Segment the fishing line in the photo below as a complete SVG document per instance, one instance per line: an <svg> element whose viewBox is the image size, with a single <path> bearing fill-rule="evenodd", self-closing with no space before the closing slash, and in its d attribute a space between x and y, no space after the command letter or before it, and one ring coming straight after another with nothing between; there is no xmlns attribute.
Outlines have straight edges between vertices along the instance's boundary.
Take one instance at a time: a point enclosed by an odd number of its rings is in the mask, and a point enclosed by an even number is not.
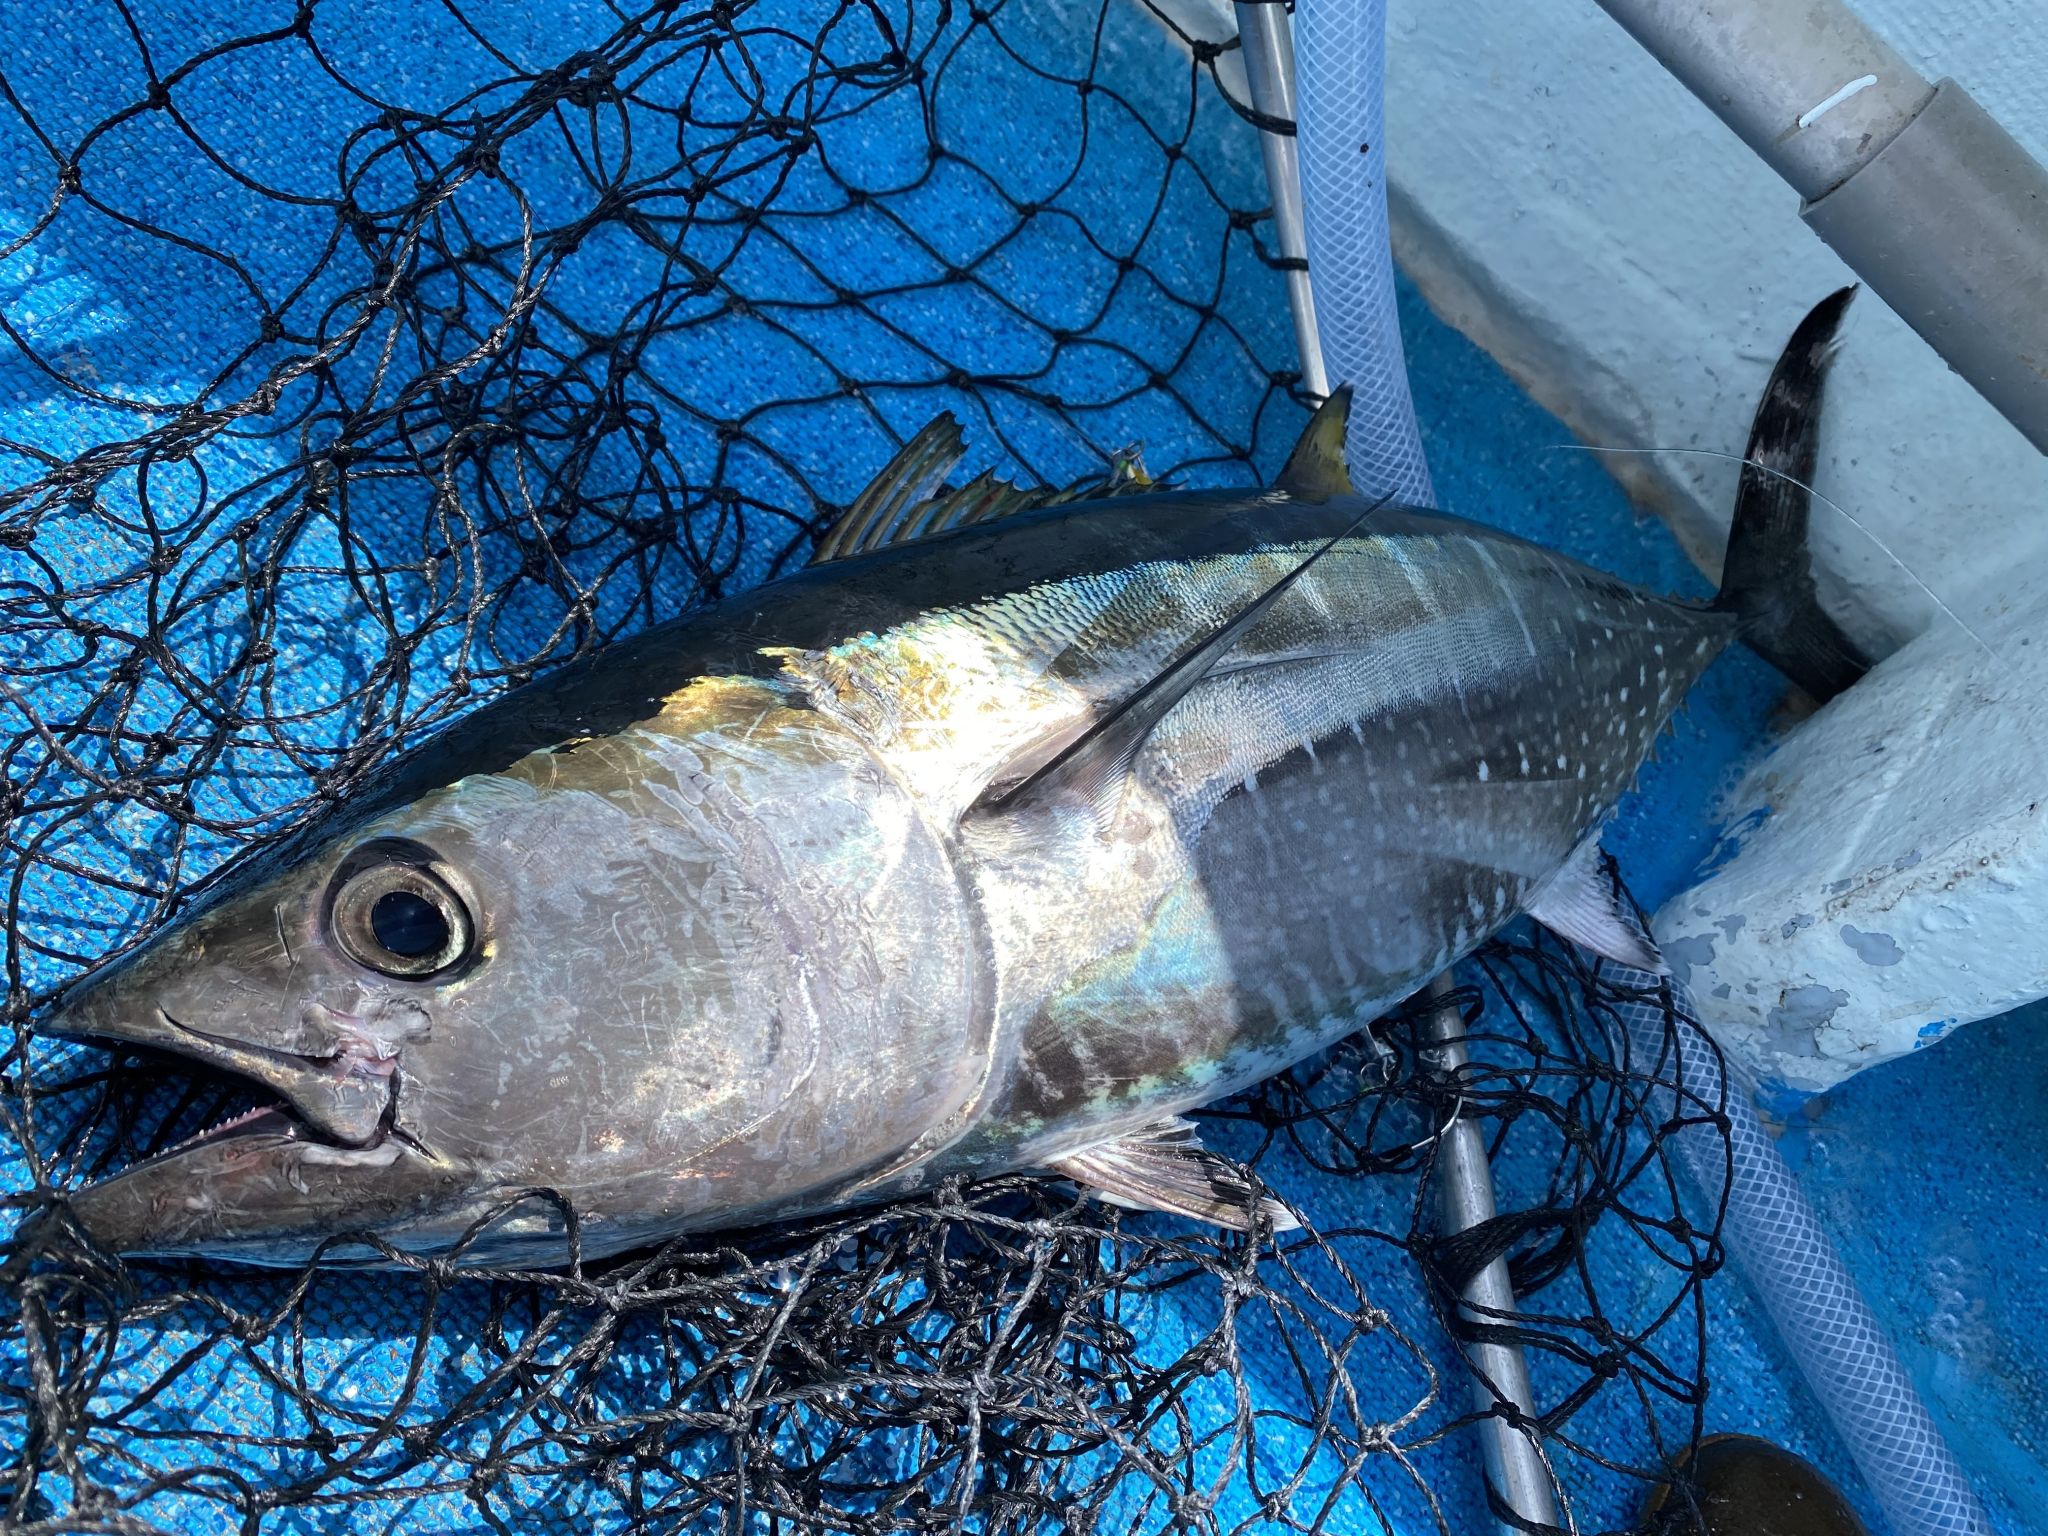
<svg viewBox="0 0 2048 1536"><path fill-rule="evenodd" d="M1626 456L1672 454L1699 456L1729 461L1755 470L1795 486L1833 510L1861 533L1917 587L1945 616L1974 641L1987 656L1997 659L1994 649L1888 546L1882 538L1838 503L1796 477L1744 455L1699 448L1645 448L1601 446L1571 443L1545 445L1544 452L1567 451Z"/></svg>

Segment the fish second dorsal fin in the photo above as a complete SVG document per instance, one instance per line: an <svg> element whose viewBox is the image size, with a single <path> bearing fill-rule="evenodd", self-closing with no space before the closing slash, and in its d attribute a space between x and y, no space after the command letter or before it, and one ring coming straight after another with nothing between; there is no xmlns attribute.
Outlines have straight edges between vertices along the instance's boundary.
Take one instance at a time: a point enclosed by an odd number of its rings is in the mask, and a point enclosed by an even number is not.
<svg viewBox="0 0 2048 1536"><path fill-rule="evenodd" d="M1346 433L1352 400L1350 385L1337 387L1315 410L1273 486L1296 500L1318 503L1353 492L1345 446Z"/></svg>
<svg viewBox="0 0 2048 1536"><path fill-rule="evenodd" d="M868 550L888 541L907 514L931 498L965 454L960 423L948 412L933 419L900 449L817 543L811 564L821 563Z"/></svg>
<svg viewBox="0 0 2048 1536"><path fill-rule="evenodd" d="M1111 1202L1131 1208L1169 1212L1237 1231L1251 1231L1256 1220L1265 1222L1276 1233L1298 1229L1300 1223L1283 1205L1267 1196L1242 1170L1202 1146L1193 1123L1176 1116L1051 1161L1050 1170L1100 1193Z"/></svg>
<svg viewBox="0 0 2048 1536"><path fill-rule="evenodd" d="M949 414L941 414L906 443L817 544L810 563L819 564L1052 505L1141 492L1154 486L1136 444L1114 454L1108 471L1095 483L1061 489L1017 487L985 470L959 490L943 491L943 483L965 454L960 424Z"/></svg>

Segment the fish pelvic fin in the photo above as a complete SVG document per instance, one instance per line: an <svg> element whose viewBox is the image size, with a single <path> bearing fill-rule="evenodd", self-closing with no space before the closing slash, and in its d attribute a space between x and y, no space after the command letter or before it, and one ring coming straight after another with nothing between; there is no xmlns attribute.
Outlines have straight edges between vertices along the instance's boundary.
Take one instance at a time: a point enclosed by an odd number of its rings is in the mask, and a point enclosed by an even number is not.
<svg viewBox="0 0 2048 1536"><path fill-rule="evenodd" d="M1808 532L1826 378L1841 321L1857 289L1849 285L1821 300L1798 325L1773 369L1754 418L1738 487L1721 585L1712 607L1737 618L1741 638L1816 700L1825 702L1866 673L1871 662L1819 604L1812 574Z"/></svg>
<svg viewBox="0 0 2048 1536"><path fill-rule="evenodd" d="M1348 384L1337 387L1315 410L1273 486L1296 500L1317 503L1354 492L1345 446L1347 426L1353 398L1353 390Z"/></svg>
<svg viewBox="0 0 2048 1536"><path fill-rule="evenodd" d="M1099 1193L1109 1204L1181 1215L1233 1231L1249 1232L1261 1225L1276 1233L1299 1229L1300 1223L1284 1205L1267 1195L1248 1173L1201 1145L1196 1127L1184 1118L1172 1117L1052 1161L1048 1166L1053 1171Z"/></svg>
<svg viewBox="0 0 2048 1536"><path fill-rule="evenodd" d="M1536 891L1524 908L1537 923L1599 957L1661 976L1671 973L1654 940L1634 913L1595 836L1585 839L1558 871Z"/></svg>
<svg viewBox="0 0 2048 1536"><path fill-rule="evenodd" d="M945 490L944 483L966 454L959 422L948 412L931 421L905 444L816 544L810 564L822 564L1051 505L1143 492L1156 486L1144 465L1141 445L1131 444L1114 454L1106 471L1066 488L1018 487L986 471L956 490Z"/></svg>
<svg viewBox="0 0 2048 1536"><path fill-rule="evenodd" d="M1384 497L1363 509L1343 530L1332 536L1223 623L1185 649L1166 666L1129 693L1056 754L1017 783L1004 787L1000 780L969 808L976 813L1002 812L1044 796L1073 795L1092 807L1098 829L1106 831L1114 822L1132 764L1157 725L1311 567L1338 544L1353 536L1387 501Z"/></svg>

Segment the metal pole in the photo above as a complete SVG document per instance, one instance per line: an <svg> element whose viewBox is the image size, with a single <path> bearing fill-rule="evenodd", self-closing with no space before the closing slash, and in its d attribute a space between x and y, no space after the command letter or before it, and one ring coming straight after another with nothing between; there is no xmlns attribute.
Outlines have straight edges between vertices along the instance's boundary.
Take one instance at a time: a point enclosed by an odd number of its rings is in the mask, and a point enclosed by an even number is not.
<svg viewBox="0 0 2048 1536"><path fill-rule="evenodd" d="M1320 398L1329 392L1306 260L1305 224L1296 142L1291 133L1262 130L1261 140L1280 254L1301 264L1286 273L1305 390ZM1286 8L1282 0L1237 0L1236 11L1252 107L1263 117L1293 124L1297 117L1293 48ZM1532 1437L1497 1417L1488 1417L1480 1426L1487 1476L1503 1505L1528 1525L1558 1524L1550 1476ZM1484 1138L1478 1125L1460 1118L1448 1128L1438 1152L1440 1211L1446 1232L1462 1231L1496 1214ZM1498 1395L1532 1418L1535 1402L1522 1349L1516 1344L1476 1343L1466 1346L1479 1408L1491 1415ZM1453 1077L1467 1061L1462 1017L1454 1005L1436 1009L1426 1027L1425 1065ZM1462 1301L1480 1317L1494 1320L1513 1311L1516 1302L1504 1260L1488 1265L1464 1291ZM1432 996L1446 998L1454 986L1447 972L1429 983ZM1501 1524L1508 1536L1521 1536L1513 1525Z"/></svg>
<svg viewBox="0 0 2048 1536"><path fill-rule="evenodd" d="M1816 200L1864 167L1912 121L1932 94L1932 85L1837 0L1600 0L1604 8L1648 51L1718 115L1804 198Z"/></svg>
<svg viewBox="0 0 2048 1536"><path fill-rule="evenodd" d="M1839 0L1599 0L1606 10L1801 194L1803 218L1870 287L2039 448L2048 453L2048 320L2048 173L1952 79L1931 84Z"/></svg>
<svg viewBox="0 0 2048 1536"><path fill-rule="evenodd" d="M1552 1480L1534 1434L1498 1416L1498 1403L1510 1403L1523 1417L1535 1418L1534 1396L1523 1351L1515 1344L1471 1340L1463 1348L1474 1375L1474 1398L1479 1411L1489 1414L1479 1427L1489 1482L1501 1504L1528 1525L1559 1525ZM1493 1218L1496 1208L1483 1131L1479 1123L1460 1115L1442 1133L1437 1151L1437 1194L1441 1225L1446 1235L1454 1235ZM1423 1065L1448 1081L1455 1082L1468 1061L1461 1010L1447 1001L1454 987L1448 972L1430 982L1425 992L1438 1003L1423 1023ZM1461 1294L1463 1315L1476 1323L1497 1325L1516 1310L1516 1298L1505 1259L1496 1259L1479 1272ZM1501 1521L1505 1536L1518 1536L1517 1526Z"/></svg>
<svg viewBox="0 0 2048 1536"><path fill-rule="evenodd" d="M1294 264L1286 273L1304 390L1319 401L1330 393L1306 265L1307 247L1297 149L1292 127L1297 118L1294 60L1288 15L1283 0L1237 0L1236 7L1240 43L1252 107L1262 117L1286 123L1287 131L1261 130L1260 139L1274 217L1275 243L1280 256Z"/></svg>

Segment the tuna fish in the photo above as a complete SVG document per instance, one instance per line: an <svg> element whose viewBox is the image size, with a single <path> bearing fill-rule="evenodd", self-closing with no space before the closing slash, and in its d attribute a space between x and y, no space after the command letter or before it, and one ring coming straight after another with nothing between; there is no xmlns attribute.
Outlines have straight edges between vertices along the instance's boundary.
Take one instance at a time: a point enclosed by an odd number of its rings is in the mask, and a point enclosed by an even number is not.
<svg viewBox="0 0 2048 1536"><path fill-rule="evenodd" d="M544 1189L575 1210L584 1256L909 1194L951 1177L1046 1169L1124 1202L1243 1228L1292 1219L1200 1141L1183 1112L1241 1089L1352 1032L1524 912L1602 956L1658 964L1599 869L1597 832L1696 677L1744 625L1797 651L1824 622L1805 588L1803 499L1759 494L1733 534L1730 583L1711 605L1668 600L1486 526L1362 499L1344 472L1342 393L1320 409L1271 490L1163 490L1127 469L1095 496L1064 500L983 479L946 493L962 439L945 418L917 436L854 505L804 572L648 632L481 707L365 784L334 816L227 877L185 921L77 989L47 1029L153 1048L249 1078L279 1100L79 1193L75 1217L111 1250L296 1264L340 1233L472 1261L562 1262L568 1250L561 1204L508 1201ZM1773 387L1810 416L1839 303L1796 338Z"/></svg>

